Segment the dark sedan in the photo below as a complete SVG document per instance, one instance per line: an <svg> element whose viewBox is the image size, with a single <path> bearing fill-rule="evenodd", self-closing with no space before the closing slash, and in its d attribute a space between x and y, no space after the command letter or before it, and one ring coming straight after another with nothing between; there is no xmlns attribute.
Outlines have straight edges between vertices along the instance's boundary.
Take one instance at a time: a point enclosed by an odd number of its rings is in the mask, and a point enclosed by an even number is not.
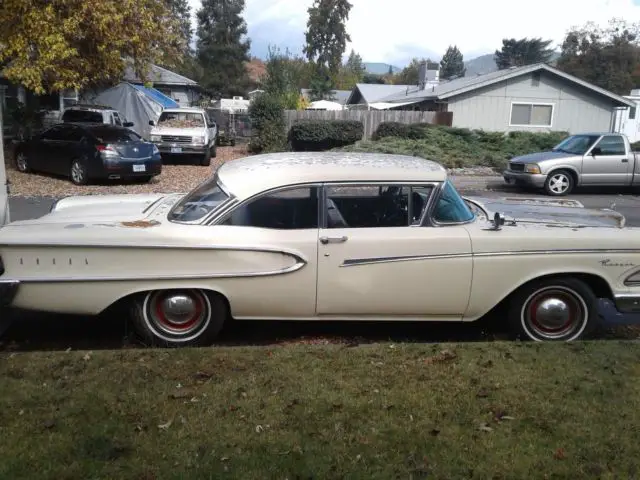
<svg viewBox="0 0 640 480"><path fill-rule="evenodd" d="M15 157L16 168L21 172L33 171L68 176L74 184L84 185L93 180L136 178L147 181L161 173L162 165L160 153L155 145L146 141L136 133L126 128L108 124L92 124L60 123L17 145Z"/></svg>

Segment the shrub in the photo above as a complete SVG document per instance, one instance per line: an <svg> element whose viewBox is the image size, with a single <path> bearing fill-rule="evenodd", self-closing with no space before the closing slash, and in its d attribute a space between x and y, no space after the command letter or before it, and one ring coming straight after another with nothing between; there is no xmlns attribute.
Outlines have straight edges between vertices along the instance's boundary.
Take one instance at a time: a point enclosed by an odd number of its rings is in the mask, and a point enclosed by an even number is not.
<svg viewBox="0 0 640 480"><path fill-rule="evenodd" d="M357 145L345 147L344 151L354 151L388 153L414 155L433 160L449 168L459 167L486 166L500 170L504 168L511 157L550 149L569 135L565 132L538 133L526 132L492 132L423 124L399 124L395 122L387 122L380 125L376 131L376 141L361 142Z"/></svg>
<svg viewBox="0 0 640 480"><path fill-rule="evenodd" d="M322 151L342 147L353 144L362 139L364 132L364 127L361 121L321 120L306 120L295 123L292 127L289 133L289 140L294 151Z"/></svg>
<svg viewBox="0 0 640 480"><path fill-rule="evenodd" d="M279 98L268 94L263 94L256 97L252 102L249 108L249 115L252 127L252 138L248 147L249 151L253 153L262 153L286 150L286 129L283 104Z"/></svg>
<svg viewBox="0 0 640 480"><path fill-rule="evenodd" d="M640 141L633 143L631 145L632 150L635 151L639 151L640 153Z"/></svg>

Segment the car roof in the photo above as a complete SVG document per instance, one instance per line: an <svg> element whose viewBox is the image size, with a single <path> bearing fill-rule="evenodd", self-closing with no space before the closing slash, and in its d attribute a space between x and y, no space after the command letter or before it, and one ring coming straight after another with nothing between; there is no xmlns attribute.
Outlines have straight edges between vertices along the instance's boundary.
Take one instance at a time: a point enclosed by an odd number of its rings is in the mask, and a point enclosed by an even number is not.
<svg viewBox="0 0 640 480"><path fill-rule="evenodd" d="M288 185L321 182L439 182L447 180L447 170L437 162L419 157L393 154L341 152L285 152L250 156L224 163L217 171L220 180L230 193L241 199L247 198L264 191Z"/></svg>
<svg viewBox="0 0 640 480"><path fill-rule="evenodd" d="M75 104L65 109L65 112L69 110L93 111L105 111L103 110L112 111L117 111L113 107L101 105L79 104Z"/></svg>

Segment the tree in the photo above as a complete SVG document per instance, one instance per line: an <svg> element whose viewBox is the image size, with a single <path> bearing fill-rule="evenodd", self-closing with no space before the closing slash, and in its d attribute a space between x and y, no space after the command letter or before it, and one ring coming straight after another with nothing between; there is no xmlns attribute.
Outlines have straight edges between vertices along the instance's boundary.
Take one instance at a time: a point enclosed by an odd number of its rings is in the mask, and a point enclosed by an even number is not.
<svg viewBox="0 0 640 480"><path fill-rule="evenodd" d="M399 74L395 76L394 81L395 84L406 85L418 85L419 81L419 72L420 66L423 62L427 62L427 68L431 70L439 68L439 64L433 62L429 59L423 59L413 58L410 64L402 70Z"/></svg>
<svg viewBox="0 0 640 480"><path fill-rule="evenodd" d="M179 20L173 17L165 2L154 0L49 0L45 2L35 2L31 0L1 0L0 8L0 67L5 78L38 94L74 88L83 89L114 83L120 80L128 63L132 65L136 74L142 78L147 78L149 63L175 65L185 48Z"/></svg>
<svg viewBox="0 0 640 480"><path fill-rule="evenodd" d="M346 25L352 5L348 0L314 0L313 4L308 10L309 17L307 24L307 30L305 34L306 44L303 51L309 61L318 66L326 68L333 75L337 74L342 61L342 56L346 49L346 45L351 39L346 30Z"/></svg>
<svg viewBox="0 0 640 480"><path fill-rule="evenodd" d="M361 56L352 50L345 65L341 67L337 76L335 84L337 89L346 90L350 90L358 83L362 82L366 72Z"/></svg>
<svg viewBox="0 0 640 480"><path fill-rule="evenodd" d="M323 66L319 66L311 80L310 91L310 97L311 101L326 100L330 101L334 100L334 83L327 68Z"/></svg>
<svg viewBox="0 0 640 480"><path fill-rule="evenodd" d="M552 41L539 38L530 39L526 38L518 39L513 38L502 40L502 50L496 50L494 56L495 62L499 70L514 67L524 66L539 63L548 63L552 58L554 51L548 48Z"/></svg>
<svg viewBox="0 0 640 480"><path fill-rule="evenodd" d="M461 77L465 75L466 69L464 65L464 61L463 56L457 46L449 46L440 63L440 78L445 79L449 79L455 77Z"/></svg>
<svg viewBox="0 0 640 480"><path fill-rule="evenodd" d="M187 0L164 0L171 14L178 22L180 35L184 43L185 53L189 54L192 52L191 43L193 32L191 21L191 8Z"/></svg>
<svg viewBox="0 0 640 480"><path fill-rule="evenodd" d="M375 74L370 73L366 73L363 78L362 83L369 84L386 84L385 79L383 76Z"/></svg>
<svg viewBox="0 0 640 480"><path fill-rule="evenodd" d="M640 23L628 24L623 20L612 19L607 28L601 28L590 22L579 28L574 28L567 34L562 46L561 54L556 67L566 72L617 94L627 95L631 89L640 85Z"/></svg>
<svg viewBox="0 0 640 480"><path fill-rule="evenodd" d="M268 48L268 59L266 63L266 72L261 81L262 88L268 94L280 99L286 109L297 109L299 104L300 90L304 84L309 84L309 71L308 64L302 59L292 56L288 49L283 54L278 47L273 49L270 45Z"/></svg>
<svg viewBox="0 0 640 480"><path fill-rule="evenodd" d="M244 0L203 0L201 9L197 13L197 32L196 55L203 72L201 83L204 89L214 96L219 97L238 95L245 95L250 82L245 63L249 61L250 40L245 38L247 31L247 26L242 16L245 6Z"/></svg>

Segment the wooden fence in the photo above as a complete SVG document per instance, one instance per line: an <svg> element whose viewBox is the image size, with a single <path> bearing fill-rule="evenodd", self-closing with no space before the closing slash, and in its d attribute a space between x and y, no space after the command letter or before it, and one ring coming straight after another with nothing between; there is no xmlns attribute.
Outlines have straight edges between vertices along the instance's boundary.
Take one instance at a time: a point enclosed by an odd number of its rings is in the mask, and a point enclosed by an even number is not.
<svg viewBox="0 0 640 480"><path fill-rule="evenodd" d="M287 132L295 122L302 120L352 120L361 121L364 126L364 139L370 139L372 135L380 124L384 122L397 122L409 124L414 123L426 123L452 126L452 112L410 111L392 111L340 110L334 111L312 110L285 110L285 117Z"/></svg>

